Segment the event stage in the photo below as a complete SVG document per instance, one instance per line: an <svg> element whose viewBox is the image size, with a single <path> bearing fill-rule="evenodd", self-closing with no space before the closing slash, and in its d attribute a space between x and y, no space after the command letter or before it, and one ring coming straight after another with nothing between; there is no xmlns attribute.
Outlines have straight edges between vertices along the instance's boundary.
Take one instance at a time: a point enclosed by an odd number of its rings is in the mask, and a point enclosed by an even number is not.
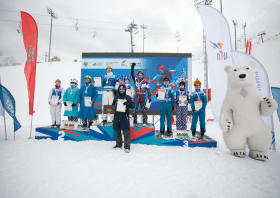
<svg viewBox="0 0 280 198"><path fill-rule="evenodd" d="M138 124L130 128L131 136L131 143L134 144L155 145L160 146L169 146L192 147L201 147L216 148L218 143L207 135L202 139L199 138L199 133L198 131L195 138L191 137L187 138L176 138L165 136L163 138L159 135L159 131L156 131L154 125L149 123L147 127L143 127L142 124ZM60 129L48 127L40 127L36 128L35 139L46 139L68 141L86 141L90 140L101 141L115 141L115 133L112 126L110 122L104 126L101 124L95 124L86 130L79 129L80 126L75 129L68 129L60 128Z"/></svg>

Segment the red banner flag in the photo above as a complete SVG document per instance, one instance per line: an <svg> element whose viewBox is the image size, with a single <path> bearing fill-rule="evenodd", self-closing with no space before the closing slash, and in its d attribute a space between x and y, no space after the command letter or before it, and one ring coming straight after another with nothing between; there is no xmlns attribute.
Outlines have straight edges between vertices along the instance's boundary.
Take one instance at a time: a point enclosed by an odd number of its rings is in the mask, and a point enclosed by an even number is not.
<svg viewBox="0 0 280 198"><path fill-rule="evenodd" d="M38 36L38 32L37 25L35 21L31 15L25 12L21 11L22 31L23 36L24 44L27 54L27 59L24 70L27 82L28 93L29 99L29 115L34 115L32 114L36 111L33 110L34 106L34 102L35 82L36 72L37 54Z"/></svg>

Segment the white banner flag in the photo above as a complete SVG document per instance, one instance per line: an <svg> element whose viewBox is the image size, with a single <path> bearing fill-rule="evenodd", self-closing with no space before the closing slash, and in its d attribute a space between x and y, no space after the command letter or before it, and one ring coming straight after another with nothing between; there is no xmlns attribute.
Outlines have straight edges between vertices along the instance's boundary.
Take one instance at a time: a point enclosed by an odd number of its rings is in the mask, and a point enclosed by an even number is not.
<svg viewBox="0 0 280 198"><path fill-rule="evenodd" d="M244 62L248 62L252 61L256 62L255 73L255 82L258 89L263 97L271 97L271 93L270 88L269 79L265 69L261 63L256 59L250 55L249 55L245 53L236 51L232 51L232 54L234 63ZM271 150L276 150L275 143L275 137L273 120L273 116L271 115L272 116L263 117L263 119L265 122L269 127L272 135L272 139Z"/></svg>
<svg viewBox="0 0 280 198"><path fill-rule="evenodd" d="M206 48L208 63L210 77L211 83L211 108L215 121L219 121L220 114L222 105L226 94L227 86L227 74L223 68L227 65L232 65L233 61L231 53L232 47L229 27L227 21L223 15L216 9L210 6L204 5L199 5L199 10L201 17L206 37Z"/></svg>
<svg viewBox="0 0 280 198"><path fill-rule="evenodd" d="M0 104L0 116L4 116L4 111L1 101ZM0 77L0 85L1 83L1 75Z"/></svg>

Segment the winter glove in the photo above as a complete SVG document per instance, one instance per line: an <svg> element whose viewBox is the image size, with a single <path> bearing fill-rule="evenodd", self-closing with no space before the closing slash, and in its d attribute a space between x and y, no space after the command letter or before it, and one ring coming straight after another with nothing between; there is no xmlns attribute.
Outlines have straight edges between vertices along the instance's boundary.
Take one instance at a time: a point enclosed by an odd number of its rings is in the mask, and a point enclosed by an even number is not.
<svg viewBox="0 0 280 198"><path fill-rule="evenodd" d="M148 102L151 103L151 99L148 99Z"/></svg>
<svg viewBox="0 0 280 198"><path fill-rule="evenodd" d="M131 66L131 67L135 67L136 63L132 63Z"/></svg>
<svg viewBox="0 0 280 198"><path fill-rule="evenodd" d="M127 101L123 103L124 105L128 107L129 105L129 101L128 103Z"/></svg>
<svg viewBox="0 0 280 198"><path fill-rule="evenodd" d="M172 111L174 111L175 107L172 107Z"/></svg>
<svg viewBox="0 0 280 198"><path fill-rule="evenodd" d="M120 82L119 78L118 80L117 78L116 82Z"/></svg>
<svg viewBox="0 0 280 198"><path fill-rule="evenodd" d="M72 103L72 107L73 107L77 104L74 103Z"/></svg>
<svg viewBox="0 0 280 198"><path fill-rule="evenodd" d="M66 102L62 103L65 105L63 106L67 106L67 103Z"/></svg>
<svg viewBox="0 0 280 198"><path fill-rule="evenodd" d="M113 89L113 96L116 96L116 90Z"/></svg>
<svg viewBox="0 0 280 198"><path fill-rule="evenodd" d="M158 97L158 92L156 95L157 99Z"/></svg>

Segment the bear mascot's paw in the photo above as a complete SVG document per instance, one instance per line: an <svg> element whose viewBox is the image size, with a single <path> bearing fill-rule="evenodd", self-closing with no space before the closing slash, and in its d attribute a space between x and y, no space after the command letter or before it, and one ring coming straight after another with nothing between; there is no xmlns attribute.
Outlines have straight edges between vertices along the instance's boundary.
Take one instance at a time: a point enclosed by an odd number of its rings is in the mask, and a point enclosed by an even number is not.
<svg viewBox="0 0 280 198"><path fill-rule="evenodd" d="M249 155L251 158L258 160L265 161L269 159L265 154L264 152L256 151L254 151L250 150Z"/></svg>
<svg viewBox="0 0 280 198"><path fill-rule="evenodd" d="M233 126L233 122L231 121L220 121L220 128L221 128L223 132L230 132Z"/></svg>
<svg viewBox="0 0 280 198"><path fill-rule="evenodd" d="M233 155L237 157L244 158L246 154L245 150L231 150L232 155Z"/></svg>
<svg viewBox="0 0 280 198"><path fill-rule="evenodd" d="M272 98L271 97L267 97L265 98L261 101L260 108L260 112L262 116L269 116L273 114L277 108L278 106L277 102Z"/></svg>

